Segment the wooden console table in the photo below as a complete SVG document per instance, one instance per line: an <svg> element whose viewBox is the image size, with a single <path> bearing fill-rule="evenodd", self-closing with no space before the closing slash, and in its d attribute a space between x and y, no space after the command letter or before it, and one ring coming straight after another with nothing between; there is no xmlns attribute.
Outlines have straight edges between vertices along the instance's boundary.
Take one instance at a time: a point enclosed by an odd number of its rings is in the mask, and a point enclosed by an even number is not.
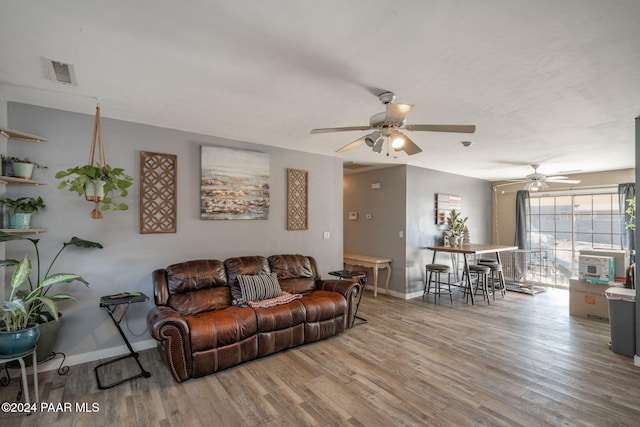
<svg viewBox="0 0 640 427"><path fill-rule="evenodd" d="M385 286L386 295L389 295L389 285L391 274L391 265L392 259L384 258L373 256L350 253L344 253L343 257L343 261L345 265L359 266L373 269L374 279L374 297L377 297L378 281L378 275L379 269L387 269L387 274Z"/></svg>

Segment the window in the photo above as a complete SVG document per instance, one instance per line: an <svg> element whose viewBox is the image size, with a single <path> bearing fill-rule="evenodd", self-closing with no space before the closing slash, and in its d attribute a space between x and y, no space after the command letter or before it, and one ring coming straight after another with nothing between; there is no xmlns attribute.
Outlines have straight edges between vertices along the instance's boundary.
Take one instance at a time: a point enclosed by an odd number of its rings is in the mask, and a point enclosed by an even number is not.
<svg viewBox="0 0 640 427"><path fill-rule="evenodd" d="M607 193L585 194L530 194L530 209L527 215L529 249L545 251L548 262L545 268L543 283L563 287L568 286L570 279L578 276L578 258L581 249L621 249L621 229L618 196L614 189Z"/></svg>

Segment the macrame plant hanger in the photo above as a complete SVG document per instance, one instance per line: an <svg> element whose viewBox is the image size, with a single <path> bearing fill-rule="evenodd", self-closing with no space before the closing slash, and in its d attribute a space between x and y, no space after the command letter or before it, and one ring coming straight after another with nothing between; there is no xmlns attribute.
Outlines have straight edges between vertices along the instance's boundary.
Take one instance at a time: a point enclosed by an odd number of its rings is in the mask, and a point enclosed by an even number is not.
<svg viewBox="0 0 640 427"><path fill-rule="evenodd" d="M94 196L86 196L87 200L92 201L95 203L94 209L90 212L93 219L102 219L103 215L100 209L100 201L104 200L104 195L98 195L98 180L102 175L103 169L106 164L102 132L100 113L100 105L98 100L96 108L96 113L94 125L92 142L90 152L88 165L97 166L99 171L97 179L85 185L93 185L93 192ZM95 159L96 145L98 149L98 160Z"/></svg>

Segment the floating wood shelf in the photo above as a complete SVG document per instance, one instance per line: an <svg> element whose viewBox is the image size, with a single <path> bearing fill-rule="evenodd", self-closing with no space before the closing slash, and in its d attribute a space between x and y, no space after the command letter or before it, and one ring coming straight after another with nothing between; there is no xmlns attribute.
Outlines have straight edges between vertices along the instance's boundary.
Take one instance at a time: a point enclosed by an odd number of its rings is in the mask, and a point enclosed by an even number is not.
<svg viewBox="0 0 640 427"><path fill-rule="evenodd" d="M46 142L47 140L46 138L24 132L14 130L6 128L0 128L0 134L8 139L18 140L30 142Z"/></svg>
<svg viewBox="0 0 640 427"><path fill-rule="evenodd" d="M19 178L6 176L0 176L0 183L8 185L24 185L31 186L46 185L47 183L43 181L38 181L36 180Z"/></svg>
<svg viewBox="0 0 640 427"><path fill-rule="evenodd" d="M30 228L28 229L0 229L0 231L10 234L38 234L43 232L47 232L49 230L46 228Z"/></svg>

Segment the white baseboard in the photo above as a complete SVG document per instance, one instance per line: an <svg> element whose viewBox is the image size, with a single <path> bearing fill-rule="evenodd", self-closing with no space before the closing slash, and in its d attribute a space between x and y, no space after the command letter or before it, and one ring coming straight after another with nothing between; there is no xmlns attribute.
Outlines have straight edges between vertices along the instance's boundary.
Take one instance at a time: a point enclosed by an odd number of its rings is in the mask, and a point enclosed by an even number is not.
<svg viewBox="0 0 640 427"><path fill-rule="evenodd" d="M124 355L129 353L129 350L125 344L120 346L69 356L64 360L64 366L71 366L103 359ZM58 369L62 360L59 356L53 359L38 365L38 371L41 372ZM140 351L155 347L157 342L156 340L152 339L142 341L131 344L135 351Z"/></svg>
<svg viewBox="0 0 640 427"><path fill-rule="evenodd" d="M406 300L422 296L423 291L421 290L407 294L394 291L390 290L388 295L390 296ZM378 287L378 295L386 295L386 291L384 287L382 288ZM374 290L373 285L366 285L364 289L372 291Z"/></svg>
<svg viewBox="0 0 640 427"><path fill-rule="evenodd" d="M407 300L415 298L420 297L422 296L424 292L423 290L419 290L408 294L404 294L404 299Z"/></svg>

